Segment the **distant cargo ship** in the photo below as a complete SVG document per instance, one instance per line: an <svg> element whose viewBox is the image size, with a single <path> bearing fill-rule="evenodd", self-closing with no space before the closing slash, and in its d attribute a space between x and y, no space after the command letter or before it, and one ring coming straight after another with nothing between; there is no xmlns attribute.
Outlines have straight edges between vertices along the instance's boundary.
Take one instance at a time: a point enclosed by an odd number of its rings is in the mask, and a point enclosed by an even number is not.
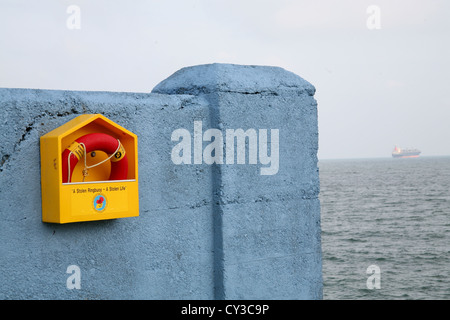
<svg viewBox="0 0 450 320"><path fill-rule="evenodd" d="M392 153L392 157L395 158L415 158L420 156L421 151L417 149L402 149L395 146L394 150Z"/></svg>

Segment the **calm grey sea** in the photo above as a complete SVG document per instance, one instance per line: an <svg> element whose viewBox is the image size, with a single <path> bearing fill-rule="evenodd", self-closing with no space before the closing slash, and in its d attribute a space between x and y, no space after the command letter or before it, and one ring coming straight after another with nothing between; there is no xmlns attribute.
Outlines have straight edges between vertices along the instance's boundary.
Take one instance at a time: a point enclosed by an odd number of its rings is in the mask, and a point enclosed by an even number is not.
<svg viewBox="0 0 450 320"><path fill-rule="evenodd" d="M450 299L450 157L421 157L406 159L329 160L319 160L321 186L321 216L323 261L324 299ZM371 274L365 273L370 265L378 265L380 272L380 289L368 290L366 282Z"/></svg>

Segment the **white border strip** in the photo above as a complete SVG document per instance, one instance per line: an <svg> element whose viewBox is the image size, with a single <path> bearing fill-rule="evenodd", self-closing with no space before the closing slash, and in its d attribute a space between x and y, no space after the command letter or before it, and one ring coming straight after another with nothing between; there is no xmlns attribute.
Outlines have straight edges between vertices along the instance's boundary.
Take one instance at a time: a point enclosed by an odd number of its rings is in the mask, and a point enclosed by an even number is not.
<svg viewBox="0 0 450 320"><path fill-rule="evenodd" d="M116 180L98 181L94 181L82 182L78 182L62 183L62 185L74 185L87 184L104 183L115 183L128 182L132 182L137 181L134 179L131 179L127 180Z"/></svg>

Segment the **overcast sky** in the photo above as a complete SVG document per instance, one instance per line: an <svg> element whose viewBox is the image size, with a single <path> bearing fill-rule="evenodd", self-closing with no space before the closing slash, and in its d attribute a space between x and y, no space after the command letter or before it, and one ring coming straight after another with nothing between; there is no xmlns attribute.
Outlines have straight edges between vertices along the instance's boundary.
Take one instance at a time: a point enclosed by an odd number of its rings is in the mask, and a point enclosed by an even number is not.
<svg viewBox="0 0 450 320"><path fill-rule="evenodd" d="M316 87L319 117L319 159L340 158L389 157L394 145L420 148L424 155L450 155L450 1L442 0L300 0L296 1L278 0L162 0L132 1L92 0L48 1L0 0L0 87L75 90L150 92L155 85L182 67L213 62L280 66L301 76ZM73 4L80 9L79 29L69 29L77 24L72 13L67 10ZM373 4L380 9L379 15L367 8Z"/></svg>

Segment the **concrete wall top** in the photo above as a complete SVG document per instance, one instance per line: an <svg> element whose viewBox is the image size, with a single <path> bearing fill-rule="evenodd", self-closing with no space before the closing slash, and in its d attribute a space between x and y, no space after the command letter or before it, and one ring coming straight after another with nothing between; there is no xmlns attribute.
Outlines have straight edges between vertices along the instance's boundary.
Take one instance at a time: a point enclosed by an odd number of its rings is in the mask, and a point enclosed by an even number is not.
<svg viewBox="0 0 450 320"><path fill-rule="evenodd" d="M225 92L252 93L275 93L281 90L290 90L305 91L312 96L315 92L314 86L299 76L280 67L260 66L249 66L230 64L224 64L214 63L190 67L186 67L181 69L160 83L153 89L152 93L179 94L191 94L195 95L221 91Z"/></svg>

